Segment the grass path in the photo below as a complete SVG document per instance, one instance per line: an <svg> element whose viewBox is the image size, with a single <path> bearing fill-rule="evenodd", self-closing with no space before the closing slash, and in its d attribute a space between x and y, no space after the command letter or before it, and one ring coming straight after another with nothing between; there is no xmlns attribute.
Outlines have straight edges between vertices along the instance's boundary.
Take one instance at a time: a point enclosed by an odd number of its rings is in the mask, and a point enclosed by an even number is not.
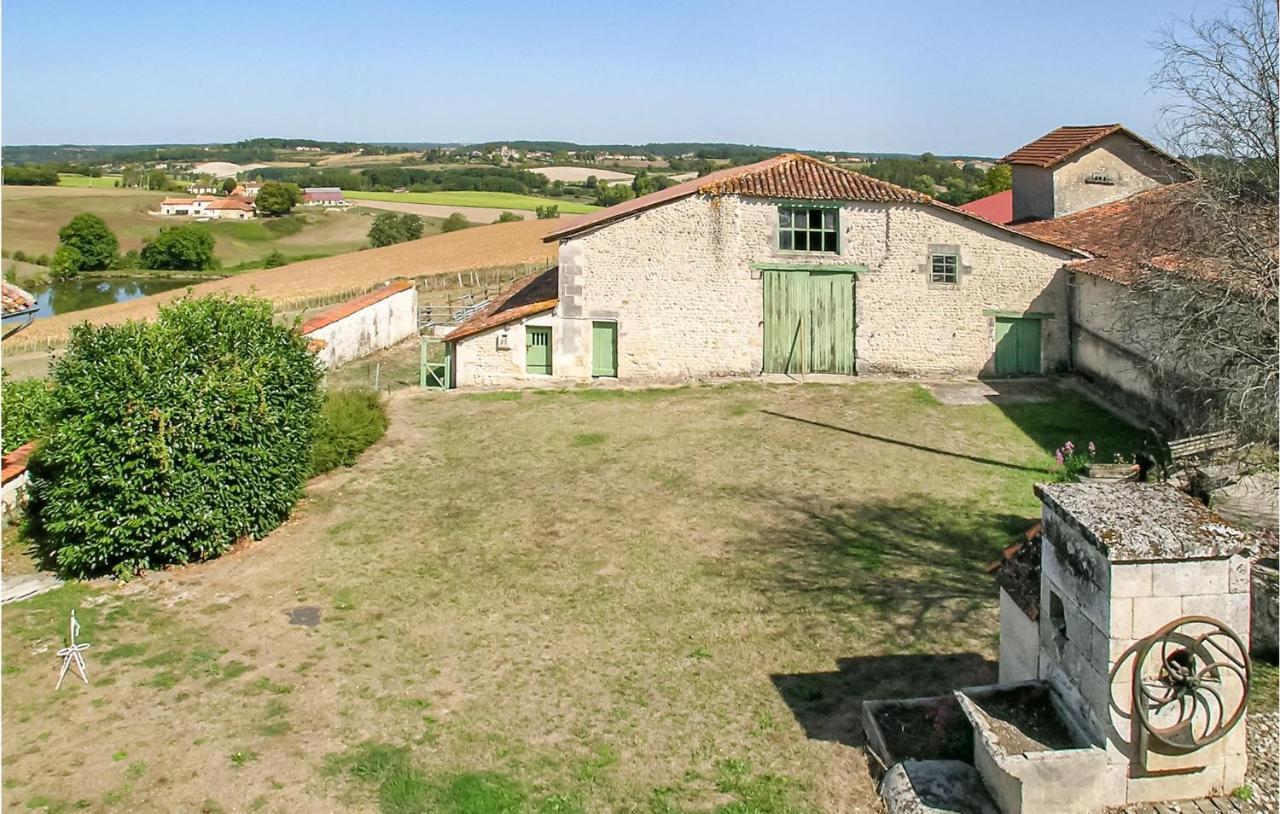
<svg viewBox="0 0 1280 814"><path fill-rule="evenodd" d="M1086 402L943 408L916 384L866 382L850 386L740 385L659 390L460 394L405 392L391 401L392 428L354 467L314 481L293 519L267 539L214 562L117 585L72 586L4 609L3 757L8 805L49 810L207 811L706 812L767 814L870 810L877 802L860 744L859 709L864 698L926 694L995 678L997 588L981 568L1038 514L1030 484L1045 477L1054 445L1095 440L1103 456L1132 447L1134 431ZM79 606L94 684L52 691L66 613ZM290 624L290 611L313 607L321 620L314 628Z"/></svg>

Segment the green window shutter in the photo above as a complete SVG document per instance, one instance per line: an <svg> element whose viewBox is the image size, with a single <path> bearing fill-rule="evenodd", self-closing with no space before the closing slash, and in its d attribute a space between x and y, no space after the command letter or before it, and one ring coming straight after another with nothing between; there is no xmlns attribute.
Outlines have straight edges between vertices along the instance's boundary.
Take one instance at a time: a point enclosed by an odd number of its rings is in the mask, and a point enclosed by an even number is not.
<svg viewBox="0 0 1280 814"><path fill-rule="evenodd" d="M526 326L526 372L532 374L539 374L550 375L552 370L551 328L543 326Z"/></svg>

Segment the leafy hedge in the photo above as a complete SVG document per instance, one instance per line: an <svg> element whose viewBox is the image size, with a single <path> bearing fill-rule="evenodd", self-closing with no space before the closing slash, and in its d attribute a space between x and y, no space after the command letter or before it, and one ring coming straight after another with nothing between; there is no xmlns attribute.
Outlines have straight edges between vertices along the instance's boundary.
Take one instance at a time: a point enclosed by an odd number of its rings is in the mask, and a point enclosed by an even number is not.
<svg viewBox="0 0 1280 814"><path fill-rule="evenodd" d="M319 372L302 336L272 321L272 308L266 300L208 297L162 307L156 322L94 327L86 323L74 328L65 353L53 365L53 424L32 460L28 528L41 553L63 573L80 577L111 572L123 576L140 570L214 557L243 536L261 537L283 522L300 493L311 466L311 446L320 405Z"/></svg>
<svg viewBox="0 0 1280 814"><path fill-rule="evenodd" d="M0 394L0 439L5 454L38 437L48 426L53 403L52 387L48 381L41 379L12 380L5 376Z"/></svg>
<svg viewBox="0 0 1280 814"><path fill-rule="evenodd" d="M366 388L327 391L320 413L312 453L311 474L318 475L340 466L352 466L359 454L383 435L388 425L388 418L376 392Z"/></svg>

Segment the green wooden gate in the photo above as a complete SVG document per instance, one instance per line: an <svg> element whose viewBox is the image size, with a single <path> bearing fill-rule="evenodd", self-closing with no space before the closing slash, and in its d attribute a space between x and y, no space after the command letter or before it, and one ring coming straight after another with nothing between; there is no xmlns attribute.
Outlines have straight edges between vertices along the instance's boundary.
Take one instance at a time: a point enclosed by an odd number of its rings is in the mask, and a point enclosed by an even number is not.
<svg viewBox="0 0 1280 814"><path fill-rule="evenodd" d="M764 277L764 372L789 374L820 373L854 374L856 370L854 276L851 272L836 272L789 270L785 271L766 271Z"/></svg>
<svg viewBox="0 0 1280 814"><path fill-rule="evenodd" d="M526 372L533 374L552 374L552 368L551 327L526 326Z"/></svg>
<svg viewBox="0 0 1280 814"><path fill-rule="evenodd" d="M617 322L592 322L592 376L597 377L617 377Z"/></svg>
<svg viewBox="0 0 1280 814"><path fill-rule="evenodd" d="M1021 375L1041 373L1041 320L1032 318L997 317L995 325L996 331L996 340L994 370L997 375Z"/></svg>

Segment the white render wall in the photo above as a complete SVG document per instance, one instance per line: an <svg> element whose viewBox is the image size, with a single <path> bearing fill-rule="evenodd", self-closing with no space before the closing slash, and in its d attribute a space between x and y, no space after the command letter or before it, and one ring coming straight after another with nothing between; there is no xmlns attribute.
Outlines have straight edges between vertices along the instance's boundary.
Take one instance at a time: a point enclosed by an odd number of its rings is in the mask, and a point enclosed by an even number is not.
<svg viewBox="0 0 1280 814"><path fill-rule="evenodd" d="M397 292L336 321L307 333L307 338L323 340L326 344L317 353L317 358L322 367L330 369L393 345L417 333L417 291L411 287Z"/></svg>
<svg viewBox="0 0 1280 814"><path fill-rule="evenodd" d="M558 376L587 380L590 374L592 320L618 321L618 378L673 379L699 376L760 374L763 363L763 282L752 262L863 264L870 269L856 280L856 304L858 372L967 377L990 371L993 364L995 320L987 311L1053 313L1043 324L1042 369L1047 372L1064 367L1067 359L1065 253L957 214L926 205L846 204L840 211L841 254L782 253L776 250L777 201L728 196L717 198L695 196L652 209L562 243L559 261L560 302L553 331L554 365ZM932 286L924 269L931 246L958 246L963 273L958 286Z"/></svg>

